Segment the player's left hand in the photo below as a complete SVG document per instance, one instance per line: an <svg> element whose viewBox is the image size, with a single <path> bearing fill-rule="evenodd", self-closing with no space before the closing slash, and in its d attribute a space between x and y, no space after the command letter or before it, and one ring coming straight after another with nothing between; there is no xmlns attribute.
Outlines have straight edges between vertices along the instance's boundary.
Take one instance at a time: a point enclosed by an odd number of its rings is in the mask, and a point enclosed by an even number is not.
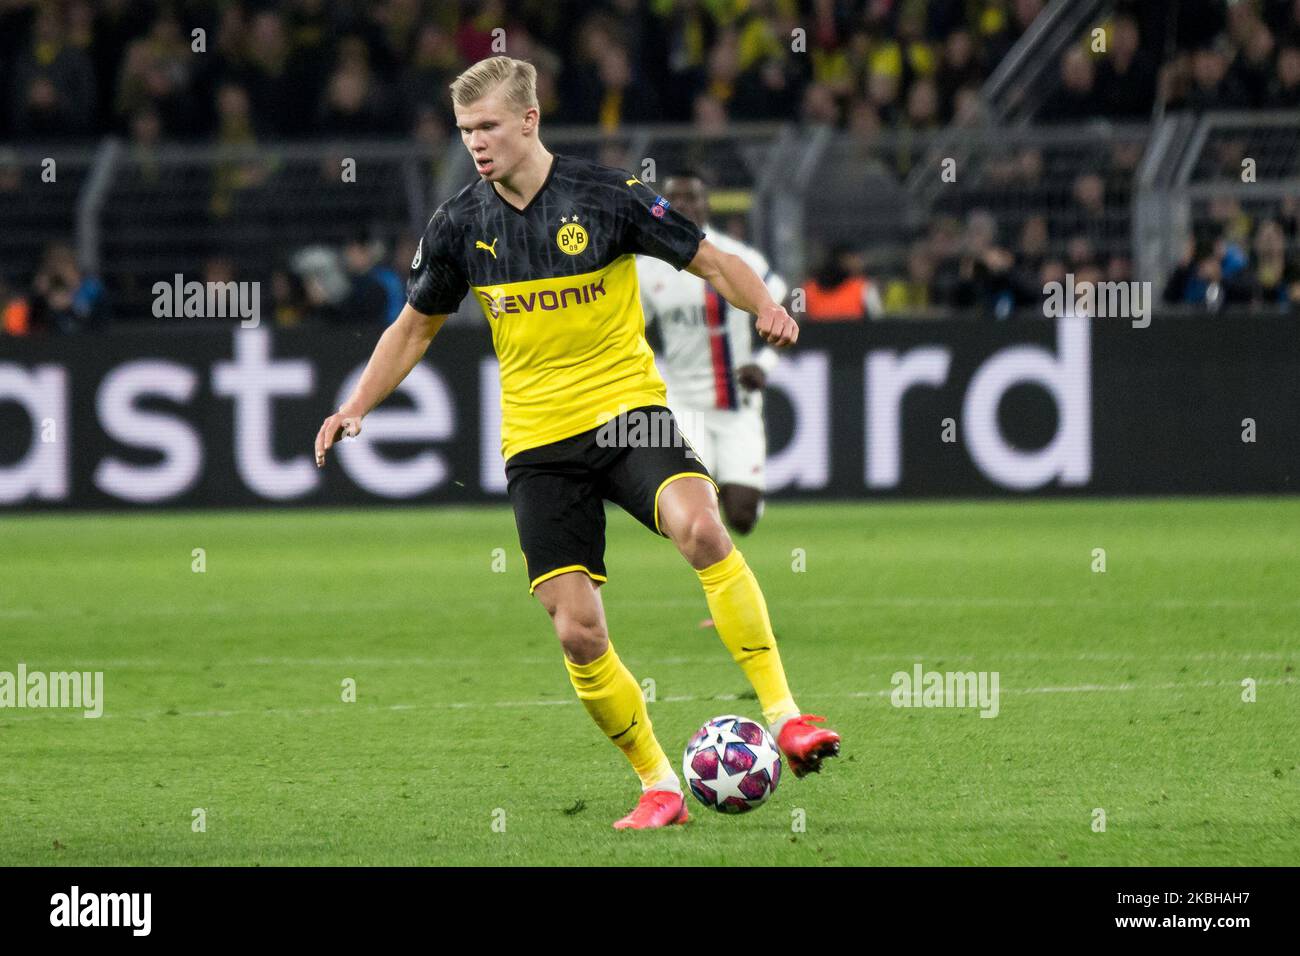
<svg viewBox="0 0 1300 956"><path fill-rule="evenodd" d="M759 334L767 343L775 347L782 348L795 344L798 337L798 326L784 307L778 304L773 304L760 310L757 317L756 327Z"/></svg>

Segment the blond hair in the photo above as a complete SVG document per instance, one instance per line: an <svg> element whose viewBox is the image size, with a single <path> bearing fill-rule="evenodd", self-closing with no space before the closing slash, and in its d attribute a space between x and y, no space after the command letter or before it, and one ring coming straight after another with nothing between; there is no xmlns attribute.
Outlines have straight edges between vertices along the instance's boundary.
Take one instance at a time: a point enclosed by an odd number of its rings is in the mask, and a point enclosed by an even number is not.
<svg viewBox="0 0 1300 956"><path fill-rule="evenodd" d="M450 85L454 105L465 107L471 104L500 87L508 104L522 112L530 108L538 108L536 89L536 69L531 63L505 56L495 56L478 62L461 73Z"/></svg>

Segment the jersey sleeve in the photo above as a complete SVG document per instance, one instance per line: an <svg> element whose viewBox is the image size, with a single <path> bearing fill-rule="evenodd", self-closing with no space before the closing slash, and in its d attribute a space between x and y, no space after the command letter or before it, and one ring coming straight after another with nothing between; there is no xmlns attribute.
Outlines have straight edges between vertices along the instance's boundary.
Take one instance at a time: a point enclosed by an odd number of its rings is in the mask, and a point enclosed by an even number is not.
<svg viewBox="0 0 1300 956"><path fill-rule="evenodd" d="M450 314L456 311L468 290L468 284L452 253L450 219L444 207L440 207L433 215L418 245L407 283L407 300L413 309L425 315Z"/></svg>
<svg viewBox="0 0 1300 956"><path fill-rule="evenodd" d="M621 248L624 253L644 254L666 262L679 271L693 260L704 234L694 222L670 207L669 203L651 187L625 171L617 171L623 182L619 189L619 210L621 226Z"/></svg>

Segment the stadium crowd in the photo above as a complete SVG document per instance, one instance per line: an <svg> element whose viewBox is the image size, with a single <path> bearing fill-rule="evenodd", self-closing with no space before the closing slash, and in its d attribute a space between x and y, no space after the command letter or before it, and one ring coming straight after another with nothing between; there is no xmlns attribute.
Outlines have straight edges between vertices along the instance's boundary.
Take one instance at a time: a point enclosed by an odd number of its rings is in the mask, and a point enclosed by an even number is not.
<svg viewBox="0 0 1300 956"><path fill-rule="evenodd" d="M735 122L777 120L830 126L867 136L880 129L927 131L979 121L981 84L1046 5L1046 0L521 0L281 0L0 0L0 143L91 143L111 133L138 147L173 141L243 144L296 139L418 138L436 152L453 137L448 84L463 67L492 53L502 27L509 54L534 62L545 123L594 125L612 134L632 122L685 122L707 131ZM1056 186L1055 212L1000 225L991 206L937 219L911 241L903 266L894 277L869 275L869 249L831 247L807 280L814 299L836 310L854 302L857 318L949 306L1000 316L1041 297L1042 283L1068 269L1081 278L1131 278L1130 258L1111 252L1128 234L1105 210L1128 195L1137 156L1127 156ZM1083 39L1061 58L1059 88L1039 114L1040 123L1146 119L1157 105L1177 109L1300 107L1300 0L1122 2L1108 24L1108 51L1097 56ZM1250 217L1239 208L1213 211L1214 232L1197 235L1165 293L1169 302L1298 302L1295 211ZM391 319L410 244L405 238L360 237L313 270L284 264L271 278L277 317L286 324L323 313L357 321ZM112 314L112 293L98 277L84 275L65 243L52 243L34 269L0 262L0 304L6 332L102 327ZM990 183L1006 192L1018 189L1035 164L1031 150L990 173ZM0 191L17 192L34 176L0 154ZM230 258L216 255L203 268L214 276L237 273ZM1174 47L1163 31L1173 5Z"/></svg>

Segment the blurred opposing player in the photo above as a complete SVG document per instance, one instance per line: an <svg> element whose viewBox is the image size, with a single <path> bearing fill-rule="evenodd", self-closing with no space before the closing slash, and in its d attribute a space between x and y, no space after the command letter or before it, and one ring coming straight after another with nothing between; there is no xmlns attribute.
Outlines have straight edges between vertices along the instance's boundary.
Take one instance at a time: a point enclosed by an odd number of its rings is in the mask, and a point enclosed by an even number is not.
<svg viewBox="0 0 1300 956"><path fill-rule="evenodd" d="M654 734L641 688L609 642L599 587L605 580L605 499L617 503L651 530L669 538L696 571L721 638L754 688L764 716L796 776L803 776L839 750L839 736L799 711L789 690L761 589L720 519L713 478L680 440L645 335L634 256L652 254L706 279L735 305L756 315L759 334L776 347L794 343L799 328L747 265L704 240L699 229L630 173L548 151L540 141L535 68L528 63L503 56L482 60L451 84L455 116L479 178L436 209L416 250L403 312L382 336L352 396L322 424L315 443L318 467L335 440L360 433L362 417L393 391L419 361L438 330L471 288L491 329L499 364L505 475L532 592L548 612L562 646L571 684L596 725L626 756L643 784L641 800L615 827L645 829L685 822L687 813L678 776ZM659 440L632 440L633 433L646 436L646 420Z"/></svg>
<svg viewBox="0 0 1300 956"><path fill-rule="evenodd" d="M730 303L704 279L691 274L680 274L660 259L638 255L637 265L647 326L656 326L662 345L658 358L667 386L669 405L687 438L718 483L722 512L732 530L741 535L749 534L762 514L766 439L762 410L762 390L779 357L770 346L754 351L750 315ZM782 303L789 289L783 279L772 271L762 253L709 226L710 207L707 186L698 173L684 169L664 181L664 194L671 206L699 225L713 245L742 259L764 281L774 301Z"/></svg>

